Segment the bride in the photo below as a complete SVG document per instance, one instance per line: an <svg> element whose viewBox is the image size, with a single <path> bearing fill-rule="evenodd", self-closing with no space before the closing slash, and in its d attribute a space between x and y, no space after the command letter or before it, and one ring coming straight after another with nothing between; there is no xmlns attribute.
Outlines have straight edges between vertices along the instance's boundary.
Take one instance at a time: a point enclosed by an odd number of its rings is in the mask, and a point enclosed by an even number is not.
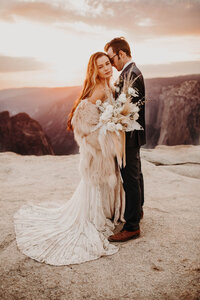
<svg viewBox="0 0 200 300"><path fill-rule="evenodd" d="M122 147L119 138L115 137L118 141L118 148L114 142L111 133L102 134L100 130L95 128L99 121L100 113L96 105L96 101L108 102L112 92L110 85L110 79L112 75L112 67L108 56L102 52L97 52L90 57L87 69L86 77L80 97L75 103L69 116L68 125L68 129L74 130L74 136L80 148L80 168L81 180L72 197L61 206L54 208L39 206L28 204L23 206L15 213L14 220L16 239L18 247L24 254L37 261L52 265L65 265L81 263L99 258L106 255L111 255L117 252L118 248L108 242L108 238L118 221L124 221L123 217L124 209L124 193L121 181L119 169L116 159L117 154L116 149Z"/></svg>

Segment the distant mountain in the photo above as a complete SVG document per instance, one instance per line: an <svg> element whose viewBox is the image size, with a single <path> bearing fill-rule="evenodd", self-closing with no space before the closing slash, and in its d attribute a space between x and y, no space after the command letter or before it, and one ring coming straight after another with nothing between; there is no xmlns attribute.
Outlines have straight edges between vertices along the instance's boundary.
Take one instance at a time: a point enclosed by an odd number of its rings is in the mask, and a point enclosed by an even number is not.
<svg viewBox="0 0 200 300"><path fill-rule="evenodd" d="M75 87L47 88L22 88L12 89L0 90L0 111L6 110L10 111L11 116L20 112L24 112L28 113L31 117L35 119L42 114L47 111L51 105L57 101L73 94L75 90L80 87L73 86Z"/></svg>
<svg viewBox="0 0 200 300"><path fill-rule="evenodd" d="M200 94L199 89L200 75L188 75L165 78L155 78L145 80L146 92L146 115L147 141L146 148L153 148L158 144L174 145L179 144L199 144L199 133L198 129L199 119L199 104ZM71 132L66 132L67 115L68 115L74 102L77 98L81 89L80 85L75 87L55 88L31 88L4 90L0 92L0 110L9 110L11 114L19 112L26 112L40 123L45 132L50 138L55 154L61 155L74 153L78 153L78 147ZM186 126L190 126L190 130L185 130Z"/></svg>
<svg viewBox="0 0 200 300"><path fill-rule="evenodd" d="M79 92L80 94L81 87L77 87L74 91L69 94L63 99L57 101L50 106L48 111L45 112L37 118L38 121L42 126L47 135L50 137L55 153L59 155L63 155L75 153L78 153L78 147L74 139L73 132L66 131L68 115L70 112L74 101L78 96Z"/></svg>
<svg viewBox="0 0 200 300"><path fill-rule="evenodd" d="M11 151L19 154L28 155L35 155L54 154L54 152L49 139L45 134L38 122L30 118L28 114L24 113L20 113L14 116L10 117L8 110L0 113L0 152Z"/></svg>

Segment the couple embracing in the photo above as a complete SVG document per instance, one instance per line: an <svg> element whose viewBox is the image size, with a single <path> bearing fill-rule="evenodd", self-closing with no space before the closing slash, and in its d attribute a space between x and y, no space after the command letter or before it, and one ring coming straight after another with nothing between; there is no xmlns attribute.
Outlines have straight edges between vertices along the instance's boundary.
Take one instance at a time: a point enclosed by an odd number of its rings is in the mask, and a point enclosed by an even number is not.
<svg viewBox="0 0 200 300"><path fill-rule="evenodd" d="M19 249L26 255L38 261L53 265L64 265L75 264L96 259L102 256L115 254L118 250L118 245L112 242L122 242L140 237L140 221L143 216L144 193L143 176L141 171L140 146L145 144L145 123L144 102L145 92L143 76L132 60L130 46L124 38L115 38L105 45L105 52L94 53L89 60L86 76L80 96L74 104L68 120L68 128L74 131L75 138L80 148L80 167L81 180L72 197L62 205L54 208L37 206L28 204L23 206L15 213L14 220L17 244ZM106 114L110 116L115 106L121 113L121 120L126 120L126 116L122 116L122 112L128 111L130 107L135 109L138 104L138 110L133 111L127 116L131 116L133 126L125 122L121 125L118 118L115 125L111 122L106 123ZM121 72L114 88L111 84L112 66ZM120 232L113 234L114 227L122 221L124 226ZM129 98L124 97L125 85L129 91Z"/></svg>

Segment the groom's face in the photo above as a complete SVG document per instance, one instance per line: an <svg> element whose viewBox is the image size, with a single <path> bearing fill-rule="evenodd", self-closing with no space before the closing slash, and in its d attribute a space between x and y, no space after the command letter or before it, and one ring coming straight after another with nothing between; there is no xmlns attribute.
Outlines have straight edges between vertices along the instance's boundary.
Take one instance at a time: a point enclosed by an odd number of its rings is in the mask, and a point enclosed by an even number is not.
<svg viewBox="0 0 200 300"><path fill-rule="evenodd" d="M112 66L113 66L119 71L121 71L123 68L124 64L121 56L117 54L114 52L113 51L112 47L109 47L107 53L111 61Z"/></svg>

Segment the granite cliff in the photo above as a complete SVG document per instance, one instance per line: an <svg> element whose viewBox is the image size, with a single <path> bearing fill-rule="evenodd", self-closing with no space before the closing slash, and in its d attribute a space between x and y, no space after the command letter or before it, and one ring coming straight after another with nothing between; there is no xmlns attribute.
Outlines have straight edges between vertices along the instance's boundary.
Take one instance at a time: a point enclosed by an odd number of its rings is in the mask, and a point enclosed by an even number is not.
<svg viewBox="0 0 200 300"><path fill-rule="evenodd" d="M146 147L153 148L157 145L174 145L187 144L198 145L200 142L200 113L199 115L200 107L200 80L188 80L173 84L160 86L157 82L157 86L152 85L152 89L149 89L147 84L147 99L149 99L146 105L147 142Z"/></svg>
<svg viewBox="0 0 200 300"><path fill-rule="evenodd" d="M4 111L0 113L0 152L11 151L19 154L28 155L35 155L54 154L53 147L52 149L51 143L48 137L44 132L40 124L36 121L30 118L28 114L24 113L20 113L14 116L10 117L10 116L8 111Z"/></svg>
<svg viewBox="0 0 200 300"><path fill-rule="evenodd" d="M194 81L185 81L181 85L168 89L164 88L160 97L160 104L163 108L160 129L160 134L158 144L163 145L170 145L191 144L196 145L200 144L200 82Z"/></svg>

